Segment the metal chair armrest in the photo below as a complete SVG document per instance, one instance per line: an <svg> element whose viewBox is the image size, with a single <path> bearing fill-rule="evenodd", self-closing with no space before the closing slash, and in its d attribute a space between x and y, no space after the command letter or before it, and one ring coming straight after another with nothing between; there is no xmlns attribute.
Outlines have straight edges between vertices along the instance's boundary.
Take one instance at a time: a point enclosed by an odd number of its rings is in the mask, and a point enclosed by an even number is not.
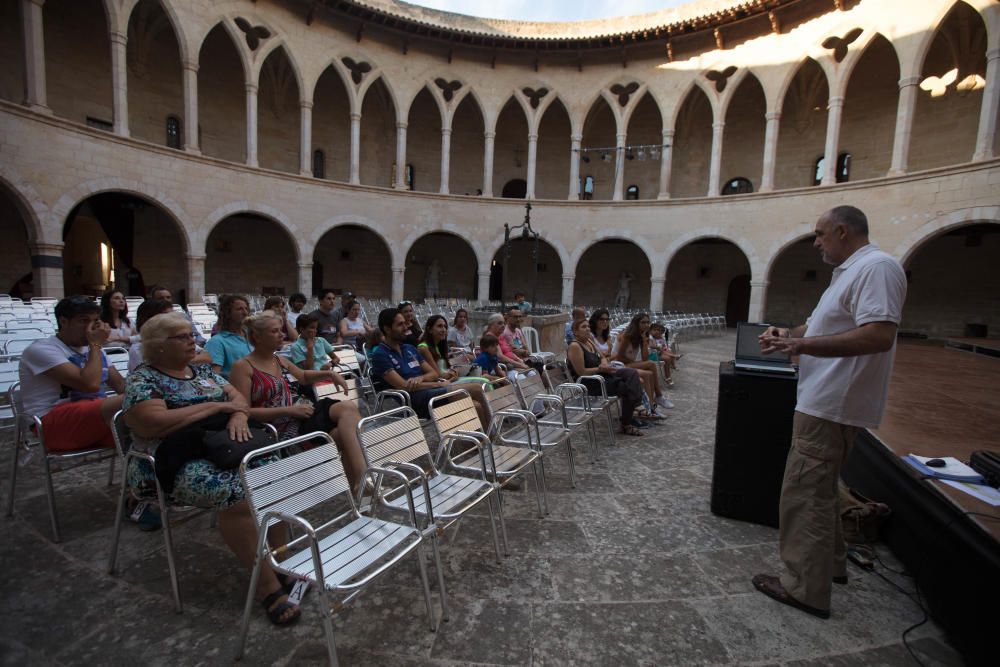
<svg viewBox="0 0 1000 667"><path fill-rule="evenodd" d="M578 380L589 379L594 380L598 382L601 388L601 398L607 399L608 397L606 387L606 380L603 376L595 374L596 375L582 375L578 377Z"/></svg>
<svg viewBox="0 0 1000 667"><path fill-rule="evenodd" d="M453 431L445 436L442 442L442 447L446 447L450 451L453 442L458 441L464 441L470 443L475 446L478 452L480 460L482 477L484 481L488 481L488 470L483 443L478 438L471 435L467 432ZM490 447L489 452L494 471L496 468L492 450Z"/></svg>
<svg viewBox="0 0 1000 667"><path fill-rule="evenodd" d="M418 528L412 490L410 486L411 480L398 469L386 468L375 466L370 466L364 472L363 477L367 477L371 473L376 473L376 479L373 493L376 497L380 490L383 478L388 475L389 476L399 477L403 483L407 499L411 522L414 528ZM363 493L364 485L361 485L358 492L358 500L357 505L360 505L361 494Z"/></svg>

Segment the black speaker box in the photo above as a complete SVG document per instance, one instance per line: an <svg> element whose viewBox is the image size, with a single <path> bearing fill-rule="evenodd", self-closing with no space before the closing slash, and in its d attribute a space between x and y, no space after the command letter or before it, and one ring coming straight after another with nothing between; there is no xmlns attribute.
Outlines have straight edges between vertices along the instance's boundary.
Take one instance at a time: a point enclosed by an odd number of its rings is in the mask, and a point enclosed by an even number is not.
<svg viewBox="0 0 1000 667"><path fill-rule="evenodd" d="M790 445L797 384L796 377L734 371L733 362L720 363L715 448L710 509L715 515L776 527L778 523L778 507L785 462Z"/></svg>

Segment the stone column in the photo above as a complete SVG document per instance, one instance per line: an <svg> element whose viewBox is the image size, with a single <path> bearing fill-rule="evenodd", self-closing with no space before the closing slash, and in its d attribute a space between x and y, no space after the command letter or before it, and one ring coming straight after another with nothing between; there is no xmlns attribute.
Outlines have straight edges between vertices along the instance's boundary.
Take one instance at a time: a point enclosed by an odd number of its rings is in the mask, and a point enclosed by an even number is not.
<svg viewBox="0 0 1000 667"><path fill-rule="evenodd" d="M300 174L304 176L312 176L312 146L311 142L312 126L312 119L313 101L300 100Z"/></svg>
<svg viewBox="0 0 1000 667"><path fill-rule="evenodd" d="M710 163L709 180L707 196L720 196L721 165L725 122L717 122L713 124L713 131Z"/></svg>
<svg viewBox="0 0 1000 667"><path fill-rule="evenodd" d="M569 273L564 273L562 276L562 287L561 304L574 305L575 274Z"/></svg>
<svg viewBox="0 0 1000 667"><path fill-rule="evenodd" d="M986 160L994 157L994 146L997 129L997 120L1000 109L1000 49L992 49L987 52L987 62L984 93L981 105L981 112L977 137L976 149L973 157L974 161Z"/></svg>
<svg viewBox="0 0 1000 667"><path fill-rule="evenodd" d="M613 191L613 200L618 201L623 200L624 196L624 174L625 152L626 134L616 134L615 169Z"/></svg>
<svg viewBox="0 0 1000 667"><path fill-rule="evenodd" d="M763 156L762 173L759 190L761 192L771 192L774 188L777 148L780 126L781 112L769 112L765 114L766 126Z"/></svg>
<svg viewBox="0 0 1000 667"><path fill-rule="evenodd" d="M662 311L665 278L653 277L651 281L650 303L649 308L650 313L656 313Z"/></svg>
<svg viewBox="0 0 1000 667"><path fill-rule="evenodd" d="M571 134L571 141L570 167L569 180L569 185L568 200L580 200L580 162L582 155L580 151L582 139L582 135L578 134Z"/></svg>
<svg viewBox="0 0 1000 667"><path fill-rule="evenodd" d="M478 279L478 301L484 303L489 300L489 292L491 275L490 271L480 271L477 273Z"/></svg>
<svg viewBox="0 0 1000 667"><path fill-rule="evenodd" d="M198 73L199 67L197 61L184 61L182 67L184 106L184 124L183 137L185 150L192 153L200 153L199 139L198 86Z"/></svg>
<svg viewBox="0 0 1000 667"><path fill-rule="evenodd" d="M254 167L258 166L258 139L257 132L258 88L256 84L252 83L246 83L245 87L246 93L246 164Z"/></svg>
<svg viewBox="0 0 1000 667"><path fill-rule="evenodd" d="M41 297L60 298L64 297L63 260L63 254L64 244L30 243L29 248L31 255L30 259L32 268L34 294Z"/></svg>
<svg viewBox="0 0 1000 667"><path fill-rule="evenodd" d="M662 134L661 153L661 159L659 179L659 188L658 199L663 200L670 198L669 188L672 171L672 146L675 130L663 130Z"/></svg>
<svg viewBox="0 0 1000 667"><path fill-rule="evenodd" d="M52 113L47 104L46 75L44 45L43 16L42 8L45 0L21 0L21 11L23 23L24 56L25 64L26 88L25 104L28 108L45 113Z"/></svg>
<svg viewBox="0 0 1000 667"><path fill-rule="evenodd" d="M908 156L917 99L919 94L920 77L911 77L898 80L899 91L892 157L888 176L894 176L906 173L908 166Z"/></svg>
<svg viewBox="0 0 1000 667"><path fill-rule="evenodd" d="M205 269L206 255L195 255L187 254L188 281L187 298L189 303L203 301L206 289L205 282Z"/></svg>
<svg viewBox="0 0 1000 667"><path fill-rule="evenodd" d="M127 89L127 35L113 30L110 32L113 100L113 132L120 136L129 136Z"/></svg>
<svg viewBox="0 0 1000 667"><path fill-rule="evenodd" d="M537 161L537 143L538 137L537 133L529 133L528 138L528 159L526 180L527 184L526 191L526 199L535 199L535 188Z"/></svg>
<svg viewBox="0 0 1000 667"><path fill-rule="evenodd" d="M394 189L407 190L406 173L407 145L407 130L408 124L405 122L396 122L396 181L391 185Z"/></svg>
<svg viewBox="0 0 1000 667"><path fill-rule="evenodd" d="M493 197L493 172L495 132L487 131L484 135L485 139L484 150L483 185L482 189L484 197Z"/></svg>
<svg viewBox="0 0 1000 667"><path fill-rule="evenodd" d="M307 296L314 293L312 284L313 276L313 262L298 262L298 291Z"/></svg>
<svg viewBox="0 0 1000 667"><path fill-rule="evenodd" d="M392 289L391 293L393 302L398 303L404 299L404 287L405 267L392 267Z"/></svg>
<svg viewBox="0 0 1000 667"><path fill-rule="evenodd" d="M350 115L350 171L349 182L352 184L360 184L360 142L361 120L361 114L353 111ZM397 172L401 168L397 165ZM405 164L401 167L405 169Z"/></svg>
<svg viewBox="0 0 1000 667"><path fill-rule="evenodd" d="M769 283L768 281L754 281L752 280L750 284L751 288L749 309L747 318L749 322L763 322L766 311L766 304L767 290Z"/></svg>
<svg viewBox="0 0 1000 667"><path fill-rule="evenodd" d="M452 130L450 126L441 128L441 153L440 176L440 181L439 194L449 194L450 162L450 150Z"/></svg>
<svg viewBox="0 0 1000 667"><path fill-rule="evenodd" d="M821 185L832 185L836 183L836 172L838 157L839 138L844 97L831 97L828 102L828 119L826 140L824 154L824 171Z"/></svg>

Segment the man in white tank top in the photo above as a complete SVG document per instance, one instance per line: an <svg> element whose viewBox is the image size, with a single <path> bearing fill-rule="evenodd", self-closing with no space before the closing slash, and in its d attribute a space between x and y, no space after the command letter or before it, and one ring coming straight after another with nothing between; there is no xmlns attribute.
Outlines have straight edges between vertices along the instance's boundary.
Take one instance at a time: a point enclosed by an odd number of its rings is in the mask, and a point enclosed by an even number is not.
<svg viewBox="0 0 1000 667"><path fill-rule="evenodd" d="M816 224L814 245L822 254L824 261L835 266L830 283L806 324L790 329L769 328L760 336L762 352L779 351L800 356L800 374L791 448L786 463L779 512L779 550L786 571L779 577L760 573L753 578L754 587L776 600L822 618L829 618L832 583L847 583L846 550L840 523L838 480L859 429L878 427L884 410L894 356L896 333L906 293L906 277L900 263L868 241L868 222L862 211L850 206L840 206L824 213Z"/></svg>

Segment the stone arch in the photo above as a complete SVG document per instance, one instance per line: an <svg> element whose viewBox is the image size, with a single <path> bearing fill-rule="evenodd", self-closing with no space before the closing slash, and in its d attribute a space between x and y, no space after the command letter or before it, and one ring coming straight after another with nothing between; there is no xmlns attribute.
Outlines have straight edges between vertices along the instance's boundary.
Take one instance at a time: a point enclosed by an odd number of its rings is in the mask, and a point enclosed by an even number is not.
<svg viewBox="0 0 1000 667"><path fill-rule="evenodd" d="M646 90L631 107L627 115L625 129L628 146L649 146L658 147L662 145L663 129L662 123L663 113L654 96ZM645 148L633 151L626 151L622 162L624 195L628 200L630 188L634 187L637 199L656 199L659 194L659 185L660 163L654 160Z"/></svg>
<svg viewBox="0 0 1000 667"><path fill-rule="evenodd" d="M32 185L8 172L4 165L0 163L0 189L8 193L26 226L25 232L29 242L42 242L46 240L57 242L58 235L46 236L45 231L45 226L50 217L48 209L44 202Z"/></svg>
<svg viewBox="0 0 1000 667"><path fill-rule="evenodd" d="M532 267L533 239L511 238L511 255L507 264L507 279L504 281L504 244L501 237L492 255L488 266L480 266L479 273L490 273L491 294L489 298L508 302L512 300L515 291L524 291L533 304L548 303L557 303L561 302L562 278L567 268L564 248L539 235L537 282L532 280L535 275ZM502 286L506 288L500 294Z"/></svg>
<svg viewBox="0 0 1000 667"><path fill-rule="evenodd" d="M723 234L710 233L707 229L688 234L685 240L679 239L673 243L667 254L664 286L663 305L664 310L719 314L725 313L727 326L733 326L740 321L746 321L749 313L751 292L750 285L754 270L754 257L746 252L753 246L744 247L739 240L735 240Z"/></svg>
<svg viewBox="0 0 1000 667"><path fill-rule="evenodd" d="M780 83L777 90L776 98L778 102L778 106L776 110L780 112L784 110L786 99L790 88L797 75L810 61L818 67L824 76L828 91L833 90L833 82L827 69L822 65L820 61L810 56L806 56L797 66L788 69Z"/></svg>
<svg viewBox="0 0 1000 667"><path fill-rule="evenodd" d="M927 26L933 26L933 28L924 32L921 36L915 51L916 55L914 62L916 75L920 75L931 47L941 27L950 14L962 4L978 15L985 25L987 24L986 17L974 6L962 0L956 0L949 4L942 5L927 22Z"/></svg>
<svg viewBox="0 0 1000 667"><path fill-rule="evenodd" d="M687 233L675 238L662 255L662 270L654 275L664 275L670 264L674 259L678 251L689 244L706 239L717 239L731 243L739 249L747 260L751 270L751 275L755 280L759 276L764 275L764 263L760 260L753 244L745 236L735 236L720 228L704 228Z"/></svg>
<svg viewBox="0 0 1000 667"><path fill-rule="evenodd" d="M313 104L312 115L312 127L310 164L313 168L313 175L335 181L348 182L350 174L350 115L353 104L354 86L345 75L338 59L335 58L325 65L314 82L311 96ZM321 151L322 165L322 174L316 171L316 161L317 151Z"/></svg>
<svg viewBox="0 0 1000 667"><path fill-rule="evenodd" d="M391 296L392 286L392 267L397 265L397 252L379 226L369 220L355 216L341 215L331 219L316 228L311 236L313 275L312 285L314 293L323 287L340 291L348 289L357 295L387 298Z"/></svg>
<svg viewBox="0 0 1000 667"><path fill-rule="evenodd" d="M23 292L14 295L26 300L27 296L19 287L26 287L21 279L26 275L32 275L32 296L39 296L40 285L30 257L38 251L31 246L39 237L37 213L32 207L28 197L4 177L0 175L0 236L4 237L4 242L0 247L0 293L10 293L16 290Z"/></svg>
<svg viewBox="0 0 1000 667"><path fill-rule="evenodd" d="M676 130L678 119L683 108L689 97L697 91L703 94L705 98L709 103L713 117L713 123L718 116L716 94L703 80L704 76L695 76L691 80L682 90L680 95L676 98L680 101L672 108L672 114L669 120L669 128L665 124L665 129L672 128Z"/></svg>
<svg viewBox="0 0 1000 667"><path fill-rule="evenodd" d="M191 60L191 56L190 45L184 29L184 24L180 19L174 6L172 0L156 0L166 15L176 37L178 43L180 60L183 63ZM141 0L128 0L122 9L124 18L126 25L131 20L131 16L137 6Z"/></svg>
<svg viewBox="0 0 1000 667"><path fill-rule="evenodd" d="M261 63L256 75L258 82L257 113L258 125L257 140L259 165L263 168L298 174L302 163L300 127L301 123L300 102L309 92L303 89L300 75L288 49L285 45L279 44L260 56ZM286 66L294 74L294 82L288 80ZM296 86L294 93L290 89L293 82Z"/></svg>
<svg viewBox="0 0 1000 667"><path fill-rule="evenodd" d="M198 54L199 69L198 73L199 145L203 154L235 162L244 162L246 157L246 83L250 76L249 63L238 37L233 34L232 20L225 19L218 22L206 33L199 43Z"/></svg>
<svg viewBox="0 0 1000 667"><path fill-rule="evenodd" d="M119 130L125 129L127 119L115 118L112 66L111 32L118 32L119 18L116 4L103 0L50 0L44 10L43 32L47 102L54 116L85 124L89 119L108 124ZM98 6L103 9L99 12L95 11Z"/></svg>
<svg viewBox="0 0 1000 667"><path fill-rule="evenodd" d="M454 194L482 195L485 154L484 136L487 120L481 101L475 90L470 90L451 110L451 141L449 177L449 191Z"/></svg>
<svg viewBox="0 0 1000 667"><path fill-rule="evenodd" d="M728 82L727 89L720 97L718 108L718 114L720 118L726 119L730 105L743 85L750 79L756 80L764 93L765 99L765 108L767 108L767 90L764 84L764 80L756 73L752 67L741 67Z"/></svg>
<svg viewBox="0 0 1000 667"><path fill-rule="evenodd" d="M188 134L192 129L185 116L183 85L184 48L182 35L176 31L176 25L166 10L162 0L137 0L126 19L128 40L126 46L128 113L129 134L133 137L179 149L189 143ZM179 134L176 145L172 143L173 135L167 136L168 118L179 121Z"/></svg>
<svg viewBox="0 0 1000 667"><path fill-rule="evenodd" d="M331 70L335 73L347 96L349 104L349 108L354 108L356 101L356 88L348 71L341 61L342 56L338 55L330 58L325 64L321 64L314 80L309 83L310 98L315 104L315 99L317 88L327 72Z"/></svg>
<svg viewBox="0 0 1000 667"><path fill-rule="evenodd" d="M882 177L890 170L897 119L900 70L898 56L892 44L879 33L872 33L871 37L844 72L843 94L844 98L838 154L850 154L848 181Z"/></svg>
<svg viewBox="0 0 1000 667"><path fill-rule="evenodd" d="M821 255L813 248L814 235L808 225L802 225L795 234L785 238L769 256L763 279L766 283L762 316L765 321L793 326L804 323L830 281L833 267L823 262Z"/></svg>
<svg viewBox="0 0 1000 667"><path fill-rule="evenodd" d="M96 194L115 192L135 196L147 201L166 212L168 217L173 223L184 245L184 254L193 254L192 249L198 247L195 243L195 230L191 219L181 206L167 193L153 188L142 182L117 178L108 178L83 183L63 194L53 206L49 214L47 226L51 232L50 238L62 240L62 228L70 212L87 199Z"/></svg>
<svg viewBox="0 0 1000 667"><path fill-rule="evenodd" d="M242 67L243 79L242 83L251 83L256 81L253 65L247 53L239 32L234 25L232 17L222 15L218 20L211 24L198 41L198 63L201 68L201 54L206 41L215 30L220 26L228 37L238 56Z"/></svg>
<svg viewBox="0 0 1000 667"><path fill-rule="evenodd" d="M620 112L616 110L617 100L601 94L594 97L583 117L581 124L581 145L583 149L602 148L606 150L581 152L581 177L593 176L593 186L592 198L596 200L613 200L614 194L616 169L618 165L617 136L622 129Z"/></svg>
<svg viewBox="0 0 1000 667"><path fill-rule="evenodd" d="M493 191L498 196L502 192L504 184L515 179L527 180L528 146L528 137L531 125L531 119L518 95L511 94L502 105L497 115L495 125Z"/></svg>
<svg viewBox="0 0 1000 667"><path fill-rule="evenodd" d="M462 88L455 92L451 102L446 102L443 98L441 91L437 86L432 77L424 81L423 86L415 91L412 98L408 100L407 104L408 114L412 112L412 106L421 93L425 90L429 93L440 115L440 122L443 128L446 123L450 123L451 117L449 105L453 105L453 108L457 108L468 92L465 81L458 79L462 84Z"/></svg>
<svg viewBox="0 0 1000 667"><path fill-rule="evenodd" d="M284 56L288 61L290 69L294 75L300 99L305 99L304 95L312 92L306 88L301 70L295 58L289 43L284 39L272 39L255 55L251 73L254 83L259 84L261 71L267 60L279 50L284 51Z"/></svg>
<svg viewBox="0 0 1000 667"><path fill-rule="evenodd" d="M781 125L776 148L774 184L775 189L813 186L817 168L817 159L824 157L827 125L828 103L834 83L817 60L807 57L791 72L781 88Z"/></svg>
<svg viewBox="0 0 1000 667"><path fill-rule="evenodd" d="M328 219L313 229L311 234L305 237L305 247L315 247L326 234L339 227L348 226L359 227L371 232L388 248L392 266L397 267L402 265L405 255L400 255L399 249L394 242L390 240L390 235L383 225L367 217L351 214L341 214Z"/></svg>
<svg viewBox="0 0 1000 667"><path fill-rule="evenodd" d="M918 248L926 242L937 236L944 234L952 230L974 222L987 222L1000 221L1000 206L983 206L961 209L945 214L932 219L908 234L894 249L892 253L905 268Z"/></svg>
<svg viewBox="0 0 1000 667"><path fill-rule="evenodd" d="M562 242L555 238L549 237L543 233L539 235L539 240L545 243L555 250L562 267L563 273L568 273L578 260L582 251L573 256L567 251L565 246ZM503 234L500 234L490 243L486 246L487 253L481 255L485 263L481 263L479 267L479 272L489 272L491 267L492 259L503 250L504 242Z"/></svg>
<svg viewBox="0 0 1000 667"><path fill-rule="evenodd" d="M415 180L414 191L439 192L441 184L442 140L442 132L447 114L447 109L431 87L432 83L422 87L408 104L408 114L405 120L407 124L407 163L412 164L416 173L421 175L419 179Z"/></svg>
<svg viewBox="0 0 1000 667"><path fill-rule="evenodd" d="M847 56L841 65L842 92L846 95L847 88L858 64L873 45L881 40L885 40L891 49L898 68L902 71L899 53L894 42L881 32L866 30L862 36L862 42L851 45L856 48L850 49Z"/></svg>
<svg viewBox="0 0 1000 667"><path fill-rule="evenodd" d="M392 166L396 160L396 141L383 141L383 139L396 136L396 124L400 121L398 101L387 80L384 76L373 77L369 75L362 84L364 91L359 91L359 109L351 113L360 113L361 117L359 156L359 179L361 184L392 187ZM419 184L426 174L416 173L414 181ZM382 94L387 98L381 106L375 99ZM406 167L397 165L397 169Z"/></svg>
<svg viewBox="0 0 1000 667"><path fill-rule="evenodd" d="M535 194L537 199L565 199L568 191L567 184L571 166L571 160L579 160L579 153L571 154L572 118L563 100L556 95L540 112L536 127L537 137L537 152Z"/></svg>
<svg viewBox="0 0 1000 667"><path fill-rule="evenodd" d="M394 89L390 81L383 71L373 65L373 70L358 87L357 98L357 111L360 112L369 91L377 83L381 83L388 95L392 104L393 115L396 122L401 117L402 111L400 104L399 94Z"/></svg>
<svg viewBox="0 0 1000 667"><path fill-rule="evenodd" d="M720 187L725 191L726 184L735 178L745 178L751 181L755 191L761 188L761 168L763 160L767 104L766 93L760 80L748 70L739 80L730 83L735 87L720 106L722 120L725 124L720 167ZM712 195L723 194L714 191Z"/></svg>
<svg viewBox="0 0 1000 667"><path fill-rule="evenodd" d="M478 286L478 269L482 249L479 244L467 238L467 232L453 225L448 224L434 230L411 233L400 246L406 248L404 268L404 298L441 297L474 299ZM438 279L437 290L433 295L427 292L434 289L428 284L428 273L437 261Z"/></svg>
<svg viewBox="0 0 1000 667"><path fill-rule="evenodd" d="M675 134L672 143L673 161L674 167L668 189L672 197L695 197L706 196L709 184L711 152L713 140L713 126L716 117L714 95L708 95L699 83L690 87L678 106L673 125ZM711 118L704 112L711 109ZM683 164L682 170L676 167Z"/></svg>
<svg viewBox="0 0 1000 667"><path fill-rule="evenodd" d="M614 305L621 273L630 273L634 279L629 283L629 307L646 307L650 302L650 298L655 259L649 255L649 243L627 230L607 230L603 233L599 233L592 243L577 248L571 259L575 276L573 304L602 305ZM583 262L589 257L595 262L594 266L583 267ZM646 260L645 267L638 262L642 259Z"/></svg>
<svg viewBox="0 0 1000 667"><path fill-rule="evenodd" d="M306 253L299 239L300 230L284 213L268 205L259 202L241 201L231 202L216 209L205 218L198 227L197 234L192 234L192 241L197 243L197 248L205 248L212 231L225 219L237 214L244 213L266 219L278 225L289 239L295 255L295 262L301 262Z"/></svg>

